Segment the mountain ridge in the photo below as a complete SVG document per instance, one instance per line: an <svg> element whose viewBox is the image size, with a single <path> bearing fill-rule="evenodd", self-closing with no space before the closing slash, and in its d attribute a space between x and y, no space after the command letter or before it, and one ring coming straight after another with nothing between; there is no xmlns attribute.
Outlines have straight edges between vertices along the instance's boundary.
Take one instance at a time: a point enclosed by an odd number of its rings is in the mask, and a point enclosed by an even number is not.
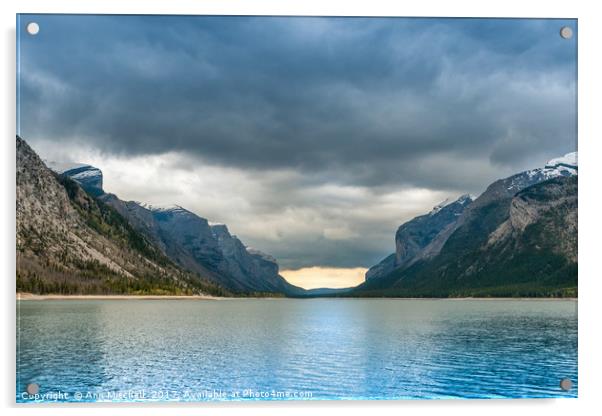
<svg viewBox="0 0 602 416"><path fill-rule="evenodd" d="M257 294L264 293L295 295L301 294L305 290L287 282L279 273L279 267L274 257L255 249L249 249L235 236L231 235L226 225L220 224L211 225L208 220L179 205L154 205L131 201L123 201L113 194L105 192L102 188L102 170L87 164L61 164L54 162L55 170L75 180L87 191L113 208L129 221L132 226L160 249L162 253L184 269L200 274L219 285L235 293Z"/></svg>
<svg viewBox="0 0 602 416"><path fill-rule="evenodd" d="M17 289L43 293L201 293L305 297L320 296L402 296L407 297L490 296L577 296L577 151L549 161L543 166L494 181L476 198L466 194L453 201L445 200L430 211L403 223L395 232L395 252L367 270L365 282L354 288L307 290L291 285L280 275L277 261L270 255L246 245L223 224L215 224L180 206L152 206L133 201L124 201L103 189L102 171L92 165L50 162L51 171L27 144L17 135Z"/></svg>
<svg viewBox="0 0 602 416"><path fill-rule="evenodd" d="M522 172L494 182L464 210L456 222L451 225L451 232L444 236L440 249L434 256L420 256L410 263L389 270L377 279L368 279L351 292L350 296L407 296L411 297L484 296L577 296L577 152L549 161L544 167ZM402 225L411 224L420 216ZM391 255L384 261L392 262Z"/></svg>

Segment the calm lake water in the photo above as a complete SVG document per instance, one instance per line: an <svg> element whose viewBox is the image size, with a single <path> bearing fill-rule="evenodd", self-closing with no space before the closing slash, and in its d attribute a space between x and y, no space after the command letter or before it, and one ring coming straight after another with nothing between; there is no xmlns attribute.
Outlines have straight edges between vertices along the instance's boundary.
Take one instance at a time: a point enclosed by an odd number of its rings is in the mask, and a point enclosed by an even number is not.
<svg viewBox="0 0 602 416"><path fill-rule="evenodd" d="M56 300L18 302L17 373L17 401L202 401L225 400L348 399L577 397L577 301L471 300L318 299L311 300L269 299L209 300ZM571 378L574 387L567 393L559 388L561 378ZM38 396L23 394L29 382L39 384Z"/></svg>

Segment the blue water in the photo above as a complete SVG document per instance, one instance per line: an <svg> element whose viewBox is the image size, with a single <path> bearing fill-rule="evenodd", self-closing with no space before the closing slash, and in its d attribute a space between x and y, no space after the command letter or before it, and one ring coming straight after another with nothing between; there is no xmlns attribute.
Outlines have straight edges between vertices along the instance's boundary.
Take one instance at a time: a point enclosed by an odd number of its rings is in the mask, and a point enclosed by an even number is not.
<svg viewBox="0 0 602 416"><path fill-rule="evenodd" d="M88 401L158 401L374 399L577 397L577 301L511 300L433 300L333 299L298 300L280 299L207 300L71 300L21 301L18 305L17 372L17 402ZM561 378L571 378L574 387L567 393L558 387ZM24 393L29 382L40 385L37 397Z"/></svg>

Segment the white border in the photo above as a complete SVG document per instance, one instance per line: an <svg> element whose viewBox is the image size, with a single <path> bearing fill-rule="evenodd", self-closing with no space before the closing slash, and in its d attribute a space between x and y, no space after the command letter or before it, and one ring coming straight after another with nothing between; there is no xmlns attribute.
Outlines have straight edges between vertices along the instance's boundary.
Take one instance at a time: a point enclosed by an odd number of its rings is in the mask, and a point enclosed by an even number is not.
<svg viewBox="0 0 602 416"><path fill-rule="evenodd" d="M220 0L203 1L181 0L124 0L114 1L22 0L18 2L4 1L0 3L2 11L2 98L0 105L5 138L2 144L0 166L2 201L0 205L0 263L3 269L2 336L2 357L4 361L0 387L5 414L50 414L55 415L107 414L148 415L216 413L230 414L242 411L254 414L328 414L337 410L354 415L373 411L388 414L419 411L423 414L502 415L518 412L543 413L547 415L586 414L601 406L598 402L601 375L600 354L602 350L599 319L602 315L598 298L602 293L602 274L600 268L602 201L602 154L600 142L602 138L600 99L600 76L602 69L599 50L602 37L602 16L592 2L559 1L533 2L514 0L497 1L443 0L401 1L301 0ZM71 406L51 407L14 406L15 332L14 241L15 150L14 146L15 120L15 16L16 12L162 14L216 14L392 16L549 17L579 18L579 163L580 167L579 184L579 262L580 266L579 299L579 400L501 400L377 402L250 403L141 406L123 405L110 407L94 405L84 409Z"/></svg>

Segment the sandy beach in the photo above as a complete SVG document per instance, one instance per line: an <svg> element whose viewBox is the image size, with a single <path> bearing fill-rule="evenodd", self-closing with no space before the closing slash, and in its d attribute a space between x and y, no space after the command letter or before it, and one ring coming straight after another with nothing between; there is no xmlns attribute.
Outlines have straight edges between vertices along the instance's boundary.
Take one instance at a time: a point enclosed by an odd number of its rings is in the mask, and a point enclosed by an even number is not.
<svg viewBox="0 0 602 416"><path fill-rule="evenodd" d="M208 295L65 295L53 294L43 295L28 293L16 293L17 300L165 300L169 299L178 300L218 300L231 299L233 298L220 297L216 297Z"/></svg>

